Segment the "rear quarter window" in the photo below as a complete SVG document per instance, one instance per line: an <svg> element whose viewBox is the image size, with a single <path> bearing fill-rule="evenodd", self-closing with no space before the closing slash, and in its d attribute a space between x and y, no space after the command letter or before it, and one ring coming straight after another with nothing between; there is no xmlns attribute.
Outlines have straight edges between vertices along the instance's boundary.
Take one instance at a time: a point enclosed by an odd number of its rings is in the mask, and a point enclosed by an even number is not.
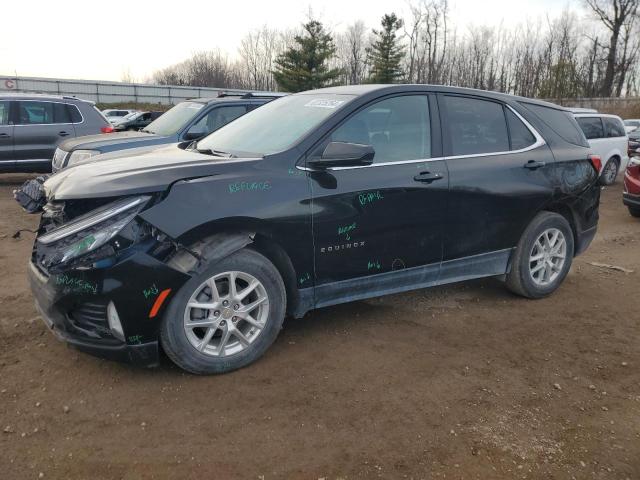
<svg viewBox="0 0 640 480"><path fill-rule="evenodd" d="M603 117L603 121L605 129L606 137L624 137L626 134L626 132L622 121L616 118L608 117Z"/></svg>
<svg viewBox="0 0 640 480"><path fill-rule="evenodd" d="M579 127L574 117L570 112L550 107L535 104L523 103L524 106L538 116L545 124L566 141L573 144L581 146L588 147L589 145L582 131Z"/></svg>
<svg viewBox="0 0 640 480"><path fill-rule="evenodd" d="M79 110L76 105L70 104L66 104L67 108L72 123L81 123L83 120L82 116Z"/></svg>

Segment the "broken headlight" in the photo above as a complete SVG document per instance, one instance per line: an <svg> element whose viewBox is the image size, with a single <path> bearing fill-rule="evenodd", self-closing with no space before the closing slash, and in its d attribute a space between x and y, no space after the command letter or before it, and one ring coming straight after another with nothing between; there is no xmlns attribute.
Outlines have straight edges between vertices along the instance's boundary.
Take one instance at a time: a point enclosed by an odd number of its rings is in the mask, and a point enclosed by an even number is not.
<svg viewBox="0 0 640 480"><path fill-rule="evenodd" d="M129 224L148 202L151 197L147 196L139 196L119 200L108 204L96 209L44 234L37 239L38 245L49 251L44 266L49 266L64 263L82 256L103 246L117 235Z"/></svg>

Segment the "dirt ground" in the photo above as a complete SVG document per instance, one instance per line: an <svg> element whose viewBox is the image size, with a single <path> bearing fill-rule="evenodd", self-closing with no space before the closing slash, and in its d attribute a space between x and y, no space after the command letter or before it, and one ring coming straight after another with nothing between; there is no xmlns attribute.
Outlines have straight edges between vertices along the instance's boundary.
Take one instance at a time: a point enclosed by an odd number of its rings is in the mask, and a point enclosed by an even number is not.
<svg viewBox="0 0 640 480"><path fill-rule="evenodd" d="M11 190L27 176L3 175L0 184L0 479L123 479L274 479L437 478L460 479L640 479L640 221L631 217L621 203L621 182L603 192L600 229L589 251L577 259L564 285L550 298L532 302L509 294L499 281L491 279L401 294L319 310L300 320L287 320L278 340L260 361L244 369L224 376L200 377L185 374L165 360L160 368L147 370L97 359L68 348L54 338L36 314L26 280L26 264L34 236L28 232L13 240L17 228L34 228L37 218L23 213L11 197ZM591 266L590 262L618 265L635 271L628 273Z"/></svg>

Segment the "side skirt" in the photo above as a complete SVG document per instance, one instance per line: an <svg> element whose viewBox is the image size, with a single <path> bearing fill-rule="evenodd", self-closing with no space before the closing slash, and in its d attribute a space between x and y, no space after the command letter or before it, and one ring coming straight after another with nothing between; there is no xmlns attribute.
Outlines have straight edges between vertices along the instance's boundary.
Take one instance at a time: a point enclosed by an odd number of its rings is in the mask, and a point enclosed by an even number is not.
<svg viewBox="0 0 640 480"><path fill-rule="evenodd" d="M485 277L504 275L509 271L511 255L515 248L501 250L452 260L440 263L394 271L363 277L324 284L315 287L315 299L314 295L314 287L300 289L300 302L294 314L295 318L300 318L308 311L312 309L413 290Z"/></svg>

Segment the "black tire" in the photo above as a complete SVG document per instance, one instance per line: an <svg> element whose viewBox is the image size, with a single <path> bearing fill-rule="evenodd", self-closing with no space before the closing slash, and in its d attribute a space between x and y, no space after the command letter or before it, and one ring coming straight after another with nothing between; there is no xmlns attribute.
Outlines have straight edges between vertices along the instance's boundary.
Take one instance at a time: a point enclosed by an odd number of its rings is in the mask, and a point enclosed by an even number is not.
<svg viewBox="0 0 640 480"><path fill-rule="evenodd" d="M507 275L506 282L507 288L514 293L527 298L534 299L546 297L555 291L563 281L570 269L574 253L574 239L572 230L566 219L561 215L550 212L540 212L531 222L523 234L512 257L511 270ZM552 228L560 230L564 236L566 243L566 257L563 265L557 277L549 284L545 286L538 285L533 279L530 270L530 264L529 260L535 243L546 230Z"/></svg>
<svg viewBox="0 0 640 480"><path fill-rule="evenodd" d="M248 365L262 356L275 340L282 326L286 307L286 293L283 281L276 267L266 258L256 251L245 248L212 264L201 267L194 275L178 292L171 301L161 327L160 338L162 346L168 357L182 369L195 374L216 374L228 372ZM205 281L215 275L226 271L237 271L249 274L261 282L265 289L269 300L268 316L265 327L253 342L243 350L235 354L222 357L211 356L197 350L188 340L183 323L186 305L194 291Z"/></svg>
<svg viewBox="0 0 640 480"><path fill-rule="evenodd" d="M606 186L614 184L616 181L619 170L620 162L617 157L613 157L608 160L603 169L599 179L599 183Z"/></svg>
<svg viewBox="0 0 640 480"><path fill-rule="evenodd" d="M638 218L640 218L640 208L628 207L629 212L631 216Z"/></svg>

